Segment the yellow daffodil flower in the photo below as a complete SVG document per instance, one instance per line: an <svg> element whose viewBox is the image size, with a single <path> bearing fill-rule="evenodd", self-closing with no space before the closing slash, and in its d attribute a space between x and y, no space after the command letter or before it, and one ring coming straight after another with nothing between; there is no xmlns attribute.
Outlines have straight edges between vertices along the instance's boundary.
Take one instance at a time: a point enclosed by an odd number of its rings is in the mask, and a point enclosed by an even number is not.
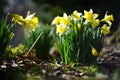
<svg viewBox="0 0 120 80"><path fill-rule="evenodd" d="M35 29L38 25L39 22L37 17L34 17L35 13L31 14L30 14L29 10L25 19L21 16L17 14L11 14L12 17L13 15L12 21L19 24L20 25L25 26L27 30L31 29Z"/></svg>
<svg viewBox="0 0 120 80"><path fill-rule="evenodd" d="M70 25L70 23L71 23L69 18L65 12L63 15L63 17L58 17L60 16L55 17L53 21L52 20L52 24L58 25L61 24Z"/></svg>
<svg viewBox="0 0 120 80"><path fill-rule="evenodd" d="M62 19L61 17L60 22L61 24L70 25L70 23L71 23L69 18L66 13L64 13Z"/></svg>
<svg viewBox="0 0 120 80"><path fill-rule="evenodd" d="M58 16L54 18L52 22L52 24L59 25L60 23L61 17Z"/></svg>
<svg viewBox="0 0 120 80"><path fill-rule="evenodd" d="M25 20L29 20L33 18L35 14L36 13L30 14L30 10L29 12L28 10L26 18L25 19Z"/></svg>
<svg viewBox="0 0 120 80"><path fill-rule="evenodd" d="M61 24L62 25L57 25L56 33L62 34L66 32L68 29L69 28L65 25Z"/></svg>
<svg viewBox="0 0 120 80"><path fill-rule="evenodd" d="M33 29L37 28L38 24L38 18L36 17L31 18L33 19L27 20L26 19L25 25L27 30L32 29Z"/></svg>
<svg viewBox="0 0 120 80"><path fill-rule="evenodd" d="M102 34L103 33L105 35L109 34L110 32L110 27L105 24L101 27Z"/></svg>
<svg viewBox="0 0 120 80"><path fill-rule="evenodd" d="M88 11L85 10L84 12L84 16L83 16L86 20L88 22L93 20L97 18L98 16L98 14L93 14L93 10L91 9Z"/></svg>
<svg viewBox="0 0 120 80"><path fill-rule="evenodd" d="M107 14L106 12L104 19L100 20L103 21L109 24L110 27L112 23L111 21L114 21L113 15L107 15Z"/></svg>
<svg viewBox="0 0 120 80"><path fill-rule="evenodd" d="M39 22L37 17L34 17L35 13L31 14L30 14L29 10L25 19L25 25L27 30L32 29L34 29L38 27L38 24Z"/></svg>
<svg viewBox="0 0 120 80"><path fill-rule="evenodd" d="M82 18L80 16L83 14L79 13L78 12L76 9L75 12L74 10L72 15L74 20L80 20Z"/></svg>
<svg viewBox="0 0 120 80"><path fill-rule="evenodd" d="M95 19L97 20L93 20L92 23L92 27L94 27L94 28L98 26L99 26L100 22L99 19Z"/></svg>
<svg viewBox="0 0 120 80"><path fill-rule="evenodd" d="M92 49L92 53L94 56L98 56L98 53L96 49L92 46L91 47Z"/></svg>
<svg viewBox="0 0 120 80"><path fill-rule="evenodd" d="M14 23L18 23L19 25L23 25L24 21L23 17L17 14L9 14L13 17L12 20Z"/></svg>

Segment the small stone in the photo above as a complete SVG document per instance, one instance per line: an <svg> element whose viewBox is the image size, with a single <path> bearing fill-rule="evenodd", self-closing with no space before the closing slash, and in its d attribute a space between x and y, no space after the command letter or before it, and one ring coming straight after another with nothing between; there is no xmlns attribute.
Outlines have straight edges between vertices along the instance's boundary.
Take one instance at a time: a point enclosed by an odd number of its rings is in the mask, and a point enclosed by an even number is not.
<svg viewBox="0 0 120 80"><path fill-rule="evenodd" d="M114 57L115 60L120 60L120 58L118 57Z"/></svg>
<svg viewBox="0 0 120 80"><path fill-rule="evenodd" d="M74 71L67 71L64 73L68 74L72 74L70 75L74 74Z"/></svg>
<svg viewBox="0 0 120 80"><path fill-rule="evenodd" d="M80 73L79 72L75 72L75 76L80 76Z"/></svg>
<svg viewBox="0 0 120 80"><path fill-rule="evenodd" d="M13 62L12 67L18 67L18 63L17 65L13 59L12 62L12 64Z"/></svg>
<svg viewBox="0 0 120 80"><path fill-rule="evenodd" d="M44 74L47 74L47 71L46 70L42 70L43 75Z"/></svg>
<svg viewBox="0 0 120 80"><path fill-rule="evenodd" d="M86 79L90 78L89 77L85 75L83 76L81 77L85 79Z"/></svg>
<svg viewBox="0 0 120 80"><path fill-rule="evenodd" d="M12 67L18 67L18 64L14 63L13 62Z"/></svg>
<svg viewBox="0 0 120 80"><path fill-rule="evenodd" d="M62 77L63 79L68 80L73 80L72 77L72 76L65 74L63 74Z"/></svg>
<svg viewBox="0 0 120 80"><path fill-rule="evenodd" d="M6 65L1 65L2 70L3 69L6 69L7 68Z"/></svg>
<svg viewBox="0 0 120 80"><path fill-rule="evenodd" d="M84 74L85 73L80 73L80 76L83 76Z"/></svg>
<svg viewBox="0 0 120 80"><path fill-rule="evenodd" d="M26 66L23 64L19 64L19 66L24 67L22 66Z"/></svg>
<svg viewBox="0 0 120 80"><path fill-rule="evenodd" d="M97 78L101 79L99 78L103 79L104 77L104 79L109 77L108 76L101 73L97 73L96 75L96 79Z"/></svg>
<svg viewBox="0 0 120 80"><path fill-rule="evenodd" d="M48 74L50 75L48 76L60 76L61 72L61 70L56 71Z"/></svg>
<svg viewBox="0 0 120 80"><path fill-rule="evenodd" d="M18 61L18 64L23 63L22 59L21 61Z"/></svg>

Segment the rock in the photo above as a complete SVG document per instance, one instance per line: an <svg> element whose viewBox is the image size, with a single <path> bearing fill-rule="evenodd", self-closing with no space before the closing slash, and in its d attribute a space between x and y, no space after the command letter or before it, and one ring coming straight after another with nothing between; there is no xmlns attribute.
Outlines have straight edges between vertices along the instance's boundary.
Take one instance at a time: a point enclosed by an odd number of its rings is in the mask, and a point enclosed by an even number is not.
<svg viewBox="0 0 120 80"><path fill-rule="evenodd" d="M72 71L67 71L64 73L71 75L72 75L76 72Z"/></svg>
<svg viewBox="0 0 120 80"><path fill-rule="evenodd" d="M63 72L61 70L57 70L57 71L50 73L49 72L49 76L55 76L53 77L59 76L61 76L59 75Z"/></svg>
<svg viewBox="0 0 120 80"><path fill-rule="evenodd" d="M73 75L62 74L62 78L66 80L77 80L75 76Z"/></svg>
<svg viewBox="0 0 120 80"><path fill-rule="evenodd" d="M44 74L47 74L47 71L46 70L42 70L43 75Z"/></svg>
<svg viewBox="0 0 120 80"><path fill-rule="evenodd" d="M96 73L96 76L95 77L99 79L104 79L108 78L108 75L105 75L101 73Z"/></svg>
<svg viewBox="0 0 120 80"><path fill-rule="evenodd" d="M107 68L107 69L111 69L118 68L120 67L120 51L114 48L106 47L108 48L104 48L102 52L101 53L101 54L97 60L97 64L100 65L101 65Z"/></svg>

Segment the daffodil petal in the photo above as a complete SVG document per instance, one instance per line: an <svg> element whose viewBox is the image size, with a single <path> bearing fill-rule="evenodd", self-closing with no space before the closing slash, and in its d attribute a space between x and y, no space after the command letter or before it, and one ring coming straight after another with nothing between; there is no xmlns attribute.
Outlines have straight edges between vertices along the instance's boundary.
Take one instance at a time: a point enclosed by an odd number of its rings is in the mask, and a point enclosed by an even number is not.
<svg viewBox="0 0 120 80"><path fill-rule="evenodd" d="M110 32L110 27L105 24L104 24L101 29L102 33L105 35L109 34Z"/></svg>
<svg viewBox="0 0 120 80"><path fill-rule="evenodd" d="M18 23L19 25L23 25L24 24L24 20L23 17L17 14L9 14L13 17L12 20L14 23Z"/></svg>

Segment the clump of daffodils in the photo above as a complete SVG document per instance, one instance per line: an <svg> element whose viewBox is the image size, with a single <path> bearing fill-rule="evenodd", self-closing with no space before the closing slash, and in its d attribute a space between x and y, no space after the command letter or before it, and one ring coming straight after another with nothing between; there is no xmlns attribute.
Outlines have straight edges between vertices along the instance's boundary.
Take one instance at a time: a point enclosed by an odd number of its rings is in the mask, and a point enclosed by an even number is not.
<svg viewBox="0 0 120 80"><path fill-rule="evenodd" d="M60 54L62 61L65 64L69 64L79 62L77 61L84 63L94 63L96 60L97 56L98 56L102 46L103 42L103 37L110 33L110 28L112 24L112 21L114 21L113 16L114 15L108 15L107 11L103 19L100 19L98 18L99 14L95 13L94 14L92 9L88 10L90 11L84 11L84 14L81 13L76 10L70 15L67 15L65 12L62 17L60 16L55 17L53 21L52 20L52 25L55 25L56 27L56 45Z"/></svg>

